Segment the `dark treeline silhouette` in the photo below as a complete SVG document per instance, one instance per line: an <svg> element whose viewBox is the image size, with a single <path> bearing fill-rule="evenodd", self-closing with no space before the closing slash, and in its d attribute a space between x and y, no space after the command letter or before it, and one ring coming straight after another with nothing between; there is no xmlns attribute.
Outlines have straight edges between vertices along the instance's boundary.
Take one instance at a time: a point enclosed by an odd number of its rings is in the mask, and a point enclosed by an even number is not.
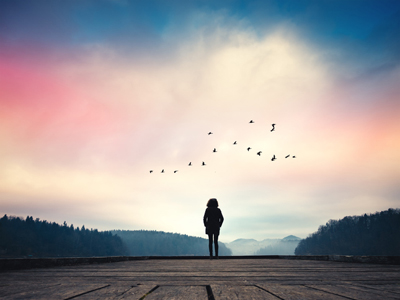
<svg viewBox="0 0 400 300"><path fill-rule="evenodd" d="M208 240L202 238L173 233L168 233L160 231L154 231L138 230L132 231L118 230L112 232L118 235L123 241L127 247L129 255L136 256L165 256L188 255L194 255L198 256L209 255L208 250ZM232 251L223 244L224 243L219 242L219 251L220 255L228 256L232 255Z"/></svg>
<svg viewBox="0 0 400 300"><path fill-rule="evenodd" d="M348 216L340 220L329 220L324 226L320 226L317 232L313 233L305 239L301 240L295 251L295 255L400 255L400 209L389 209L389 210L361 216Z"/></svg>
<svg viewBox="0 0 400 300"><path fill-rule="evenodd" d="M75 229L73 225L68 226L66 222L62 225L39 220L38 218L34 220L30 215L24 220L18 217L9 217L5 214L0 220L0 257L6 258L17 257L77 257L100 256L109 256L126 255L126 249L121 239L110 232L100 232L96 229L87 230L84 226Z"/></svg>

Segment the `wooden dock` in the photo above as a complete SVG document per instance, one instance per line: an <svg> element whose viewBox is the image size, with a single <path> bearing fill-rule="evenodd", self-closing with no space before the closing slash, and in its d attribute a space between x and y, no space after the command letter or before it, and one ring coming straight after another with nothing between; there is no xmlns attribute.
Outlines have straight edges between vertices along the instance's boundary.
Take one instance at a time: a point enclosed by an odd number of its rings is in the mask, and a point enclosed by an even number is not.
<svg viewBox="0 0 400 300"><path fill-rule="evenodd" d="M186 300L207 299L282 299L288 300L297 299L358 299L362 300L391 299L400 299L400 265L394 265L291 259L248 258L227 259L221 258L217 260L181 258L177 259L161 258L157 259L142 259L108 263L62 266L21 270L4 270L0 272L0 299L76 299L80 300L91 299L182 299Z"/></svg>

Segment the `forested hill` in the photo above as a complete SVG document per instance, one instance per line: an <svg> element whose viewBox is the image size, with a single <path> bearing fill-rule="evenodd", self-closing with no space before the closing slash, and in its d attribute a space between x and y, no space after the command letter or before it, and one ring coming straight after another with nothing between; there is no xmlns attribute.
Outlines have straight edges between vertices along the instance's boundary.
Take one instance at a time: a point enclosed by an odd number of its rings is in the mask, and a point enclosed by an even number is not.
<svg viewBox="0 0 400 300"><path fill-rule="evenodd" d="M39 220L29 216L24 220L17 217L9 217L5 214L0 220L0 258L19 257L77 257L100 256L111 256L126 255L127 251L120 237L114 235L110 232L100 232L95 229L88 230L84 226L75 229L73 225L68 226L66 222L62 225Z"/></svg>
<svg viewBox="0 0 400 300"><path fill-rule="evenodd" d="M168 233L160 231L148 231L144 230L126 231L119 230L111 232L118 235L124 242L128 249L129 255L136 256L165 256L188 255L197 255L195 256L209 255L208 244L208 239L190 236L174 233ZM232 255L232 251L221 242L219 242L219 255Z"/></svg>
<svg viewBox="0 0 400 300"><path fill-rule="evenodd" d="M192 255L208 255L208 240L201 238L158 231L99 231L95 229L86 229L85 226L75 228L65 222L62 226L54 222L43 221L29 216L24 219L17 217L4 215L0 220L0 258L43 257L79 257L128 255L141 256L150 256L154 255L161 256ZM231 251L220 241L220 255L231 255Z"/></svg>
<svg viewBox="0 0 400 300"><path fill-rule="evenodd" d="M301 240L295 251L295 255L400 255L400 209L389 209L389 210L361 216L349 216L339 220L330 220L324 226L320 226L318 230L305 239Z"/></svg>

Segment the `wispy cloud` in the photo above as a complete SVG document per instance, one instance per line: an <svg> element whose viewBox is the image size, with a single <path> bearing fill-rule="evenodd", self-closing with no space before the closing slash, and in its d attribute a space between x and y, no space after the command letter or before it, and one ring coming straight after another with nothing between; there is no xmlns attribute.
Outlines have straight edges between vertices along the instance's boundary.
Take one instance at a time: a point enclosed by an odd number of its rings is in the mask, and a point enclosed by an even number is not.
<svg viewBox="0 0 400 300"><path fill-rule="evenodd" d="M195 10L185 7L190 18L171 8L180 18L165 18L163 24L153 24L153 42L135 45L133 40L123 42L124 31L112 20L109 29L95 28L96 22L77 24L97 33L90 38L82 36L78 42L70 40L67 47L56 45L34 52L7 52L7 59L0 59L0 88L5 96L0 98L0 164L0 210L10 214L35 214L39 217L105 229L153 229L203 236L201 219L208 198L217 197L226 219L221 237L224 242L243 237L262 239L292 234L304 237L329 219L398 206L399 151L398 90L399 69L393 64L379 72L370 68L380 63L364 64L365 57L348 65L344 52L332 43L325 47L293 21L313 12L311 6L289 22L281 17L268 30L241 13L235 14L221 7ZM119 13L120 2L113 12L124 20L127 15ZM120 35L117 39L108 38L108 32ZM44 45L42 40L36 39L38 49ZM271 123L276 123L276 130L271 132ZM104 19L101 13L92 18ZM72 20L67 10L68 23ZM148 46L158 44L157 49Z"/></svg>

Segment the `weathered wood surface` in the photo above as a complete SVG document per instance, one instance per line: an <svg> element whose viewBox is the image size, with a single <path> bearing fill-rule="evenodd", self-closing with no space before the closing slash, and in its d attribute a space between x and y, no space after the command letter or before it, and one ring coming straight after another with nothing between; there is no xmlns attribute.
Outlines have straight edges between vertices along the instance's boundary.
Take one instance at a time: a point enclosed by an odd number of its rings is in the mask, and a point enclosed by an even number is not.
<svg viewBox="0 0 400 300"><path fill-rule="evenodd" d="M112 256L110 257L89 257L43 258L0 258L0 270L12 270L36 268L45 268L59 266L67 266L86 264L108 263L115 262L138 260L168 259L172 260L174 259L179 260L188 258L183 256L171 256L167 257L159 256L151 256L147 257L143 256ZM353 262L379 264L400 265L400 256L358 256L336 255L266 255L252 256L225 256L224 259L261 259L308 260L324 261L347 262ZM190 259L196 259L205 260L209 257L203 256L191 256Z"/></svg>
<svg viewBox="0 0 400 300"><path fill-rule="evenodd" d="M212 284L210 287L215 300L229 300L233 299L237 300L244 299L276 300L277 298L271 294L258 287L254 285L220 285Z"/></svg>
<svg viewBox="0 0 400 300"><path fill-rule="evenodd" d="M156 299L278 299L290 300L295 299L335 299L400 299L400 266L324 261L269 259L222 259L216 260L182 259L152 259L150 260L137 260L100 264L81 265L0 272L0 299L7 299L143 299L147 300Z"/></svg>

